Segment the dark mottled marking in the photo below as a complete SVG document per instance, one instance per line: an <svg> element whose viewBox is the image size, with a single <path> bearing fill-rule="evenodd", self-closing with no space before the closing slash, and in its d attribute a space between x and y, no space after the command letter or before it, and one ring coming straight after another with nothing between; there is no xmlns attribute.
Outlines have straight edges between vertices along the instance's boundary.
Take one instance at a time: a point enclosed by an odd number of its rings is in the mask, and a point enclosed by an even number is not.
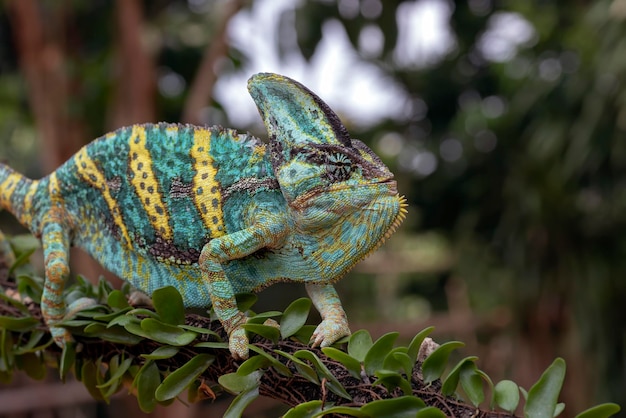
<svg viewBox="0 0 626 418"><path fill-rule="evenodd" d="M137 165L137 169L141 171L143 168L143 162L139 162Z"/></svg>
<svg viewBox="0 0 626 418"><path fill-rule="evenodd" d="M154 207L156 211L159 215L163 215L164 211L162 207L158 205L154 205L156 206Z"/></svg>
<svg viewBox="0 0 626 418"><path fill-rule="evenodd" d="M133 152L132 157L133 160L135 160L139 157L138 156L137 152ZM137 140L136 138L135 143L138 143L138 139Z"/></svg>
<svg viewBox="0 0 626 418"><path fill-rule="evenodd" d="M201 205L201 209L202 213L206 214L208 211L206 206L203 202Z"/></svg>
<svg viewBox="0 0 626 418"><path fill-rule="evenodd" d="M239 180L226 189L222 193L222 199L227 200L233 193L244 192L252 195L262 190L278 190L280 186L276 178L272 177L265 177L260 179L255 177L247 177Z"/></svg>
<svg viewBox="0 0 626 418"><path fill-rule="evenodd" d="M149 206L150 204L150 198L145 198L144 202L145 204L145 205Z"/></svg>
<svg viewBox="0 0 626 418"><path fill-rule="evenodd" d="M219 200L217 198L213 198L211 203L213 208L216 209L219 207Z"/></svg>
<svg viewBox="0 0 626 418"><path fill-rule="evenodd" d="M208 177L208 173L202 173L201 178L202 180L206 180L209 176Z"/></svg>
<svg viewBox="0 0 626 418"><path fill-rule="evenodd" d="M140 188L143 190L145 190L146 184L145 186L145 182L141 182L140 184Z"/></svg>
<svg viewBox="0 0 626 418"><path fill-rule="evenodd" d="M145 179L149 178L148 177L148 173L147 172L143 172L142 174L142 178Z"/></svg>
<svg viewBox="0 0 626 418"><path fill-rule="evenodd" d="M116 176L112 178L107 180L107 185L112 193L117 193L121 188L122 180L120 176Z"/></svg>
<svg viewBox="0 0 626 418"><path fill-rule="evenodd" d="M219 223L219 219L215 216L213 216L212 220L213 224L217 224L216 225Z"/></svg>
<svg viewBox="0 0 626 418"><path fill-rule="evenodd" d="M150 193L154 193L154 186L150 185L149 187L148 185L147 191Z"/></svg>
<svg viewBox="0 0 626 418"><path fill-rule="evenodd" d="M190 197L193 187L191 183L185 183L179 178L174 178L171 183L169 193L172 198L179 198Z"/></svg>

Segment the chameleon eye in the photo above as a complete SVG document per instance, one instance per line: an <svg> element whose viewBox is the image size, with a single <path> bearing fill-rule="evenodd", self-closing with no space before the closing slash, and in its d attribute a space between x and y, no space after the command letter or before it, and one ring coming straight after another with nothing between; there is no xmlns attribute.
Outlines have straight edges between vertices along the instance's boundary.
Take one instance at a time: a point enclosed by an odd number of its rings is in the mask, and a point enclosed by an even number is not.
<svg viewBox="0 0 626 418"><path fill-rule="evenodd" d="M325 165L326 172L328 177L331 181L340 181L347 180L350 176L352 169L352 162L346 155L339 153L329 154L327 161Z"/></svg>

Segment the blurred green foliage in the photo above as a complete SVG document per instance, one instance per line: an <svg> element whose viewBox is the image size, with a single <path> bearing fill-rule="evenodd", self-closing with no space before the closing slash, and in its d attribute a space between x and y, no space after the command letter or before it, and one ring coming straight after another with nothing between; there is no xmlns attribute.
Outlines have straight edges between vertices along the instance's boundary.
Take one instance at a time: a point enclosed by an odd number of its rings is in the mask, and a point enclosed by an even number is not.
<svg viewBox="0 0 626 418"><path fill-rule="evenodd" d="M327 22L339 22L362 63L375 66L384 82L391 82L405 93L405 114L367 127L351 124L351 133L374 146L397 174L401 192L407 195L412 211L403 233L435 232L446 238L457 258L453 268L434 278L444 282L454 275L467 281L473 308L486 311L502 305L511 309L518 338L516 343L542 341L535 349L550 348L549 359L578 346L589 363L573 365L588 372L588 387L597 387L596 401L612 400L626 405L626 240L622 233L626 219L626 0L573 1L541 0L515 1L469 0L465 2L440 0L307 0L281 16L279 33L297 33L296 44L285 37L276 40L282 57L298 52L309 61L316 56ZM145 41L153 53L161 82L168 74L180 91L159 89L157 115L160 120L177 121L193 76L218 22L211 11L214 1L159 0L145 3ZM73 14L67 68L80 82L79 101L69 108L87 122L92 138L107 130L107 114L116 81L114 3L71 1L64 12ZM0 9L0 132L0 158L36 175L37 165L32 156L37 144L33 118L26 100L27 87L20 72L9 12L3 5ZM444 46L432 53L407 49L407 32L421 32L410 19L415 8L435 7L444 18L444 37L437 40ZM231 47L220 69L222 75L246 71L252 59L248 52ZM43 1L44 12L53 14L56 4ZM221 103L212 103L212 115L222 115ZM252 1L243 13L266 2ZM218 122L228 124L227 114Z"/></svg>

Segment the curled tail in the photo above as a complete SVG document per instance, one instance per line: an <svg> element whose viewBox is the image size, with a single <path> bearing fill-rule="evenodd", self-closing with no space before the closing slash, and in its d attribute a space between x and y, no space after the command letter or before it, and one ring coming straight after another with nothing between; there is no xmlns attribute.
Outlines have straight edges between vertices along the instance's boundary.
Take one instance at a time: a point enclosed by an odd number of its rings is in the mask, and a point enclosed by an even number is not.
<svg viewBox="0 0 626 418"><path fill-rule="evenodd" d="M0 208L8 211L14 215L22 225L30 229L32 225L32 206L31 201L36 188L37 181L32 180L17 172L8 166L0 163Z"/></svg>

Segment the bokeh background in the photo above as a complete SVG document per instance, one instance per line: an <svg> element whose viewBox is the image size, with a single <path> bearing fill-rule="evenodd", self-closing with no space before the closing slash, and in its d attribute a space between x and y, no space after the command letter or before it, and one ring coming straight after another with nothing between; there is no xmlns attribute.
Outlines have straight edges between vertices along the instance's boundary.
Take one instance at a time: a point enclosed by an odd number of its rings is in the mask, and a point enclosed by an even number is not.
<svg viewBox="0 0 626 418"><path fill-rule="evenodd" d="M569 367L562 399L566 404L565 417L601 401L626 402L626 0L465 0L152 0L17 0L0 2L0 158L32 177L45 176L90 140L116 128L134 123L164 121L228 126L266 137L244 83L254 72L271 71L294 77L316 92L336 110L353 136L367 142L396 173L400 189L410 204L408 220L386 245L341 282L339 288L354 329L365 326L375 335L398 329L406 339L427 325L436 325L435 339L465 341L462 355L478 355L480 367L496 381L509 378L528 388L557 355L565 358ZM108 416L116 409L88 402L78 385L58 387L53 374L44 384L18 380L17 386L0 388L0 416ZM286 285L261 298L272 309L284 307L300 290ZM96 278L100 273L90 260L76 253L73 270ZM198 409L176 406L155 415L194 416ZM4 231L19 232L13 219L4 212L0 217ZM135 401L120 397L122 411L136 410ZM250 416L261 416L267 403L253 409Z"/></svg>

